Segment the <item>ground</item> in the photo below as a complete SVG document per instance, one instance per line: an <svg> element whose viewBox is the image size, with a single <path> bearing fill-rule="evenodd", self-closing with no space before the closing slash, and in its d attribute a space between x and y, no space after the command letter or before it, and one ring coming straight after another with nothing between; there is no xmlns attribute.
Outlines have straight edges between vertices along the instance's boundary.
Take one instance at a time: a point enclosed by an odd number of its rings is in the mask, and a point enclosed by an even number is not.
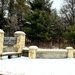
<svg viewBox="0 0 75 75"><path fill-rule="evenodd" d="M74 70L75 66L75 59L73 58L59 59L30 59L26 57L22 57L16 58L17 57L10 59L3 58L3 60L0 60L0 74L13 75L75 75L75 68Z"/></svg>

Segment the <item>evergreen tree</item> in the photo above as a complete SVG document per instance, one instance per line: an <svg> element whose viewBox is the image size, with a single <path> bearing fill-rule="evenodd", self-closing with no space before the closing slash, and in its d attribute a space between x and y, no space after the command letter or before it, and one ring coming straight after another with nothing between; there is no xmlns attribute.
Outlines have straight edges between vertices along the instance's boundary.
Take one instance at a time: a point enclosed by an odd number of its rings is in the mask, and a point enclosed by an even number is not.
<svg viewBox="0 0 75 75"><path fill-rule="evenodd" d="M66 27L66 29L67 31L63 33L65 39L68 41L69 45L72 44L74 44L75 46L75 24L74 26L70 26Z"/></svg>
<svg viewBox="0 0 75 75"><path fill-rule="evenodd" d="M23 24L24 18L24 16L27 12L28 14L29 9L29 6L25 4L27 4L27 1L25 0L16 0L15 7L15 9L14 10L17 16L17 23L19 27L19 29L20 31Z"/></svg>
<svg viewBox="0 0 75 75"><path fill-rule="evenodd" d="M29 13L29 14L25 16L25 18L27 22L28 23L24 25L25 29L25 31L27 35L28 38L34 40L39 40L40 39L41 40L48 41L52 38L50 38L51 34L51 23L50 25L51 21L50 22L51 17L50 19L51 13L51 8L52 2L49 1L51 0L32 0L34 1L29 1L29 2L31 9L31 13Z"/></svg>
<svg viewBox="0 0 75 75"><path fill-rule="evenodd" d="M23 22L23 15L29 10L27 5L26 4L26 0L9 0L8 5L8 15L9 13L7 23L9 23L5 26L5 30L10 36L17 30L21 30L21 27L23 23L22 20ZM8 33L7 31L8 29ZM11 33L11 31L12 31L12 32Z"/></svg>
<svg viewBox="0 0 75 75"><path fill-rule="evenodd" d="M63 34L64 38L68 41L69 44L75 44L75 29L74 31L75 27L75 0L64 0L63 6L62 7L60 11L61 15L62 22L64 27L64 31Z"/></svg>
<svg viewBox="0 0 75 75"><path fill-rule="evenodd" d="M1 0L1 4L2 6L0 8L0 28L3 29L5 25L6 23L7 25L7 22L5 18L4 19L4 14L5 14L4 12L5 8L4 7L5 3L4 5L4 0Z"/></svg>
<svg viewBox="0 0 75 75"><path fill-rule="evenodd" d="M9 5L8 12L9 10L9 15L10 17L14 15L14 0L10 0Z"/></svg>

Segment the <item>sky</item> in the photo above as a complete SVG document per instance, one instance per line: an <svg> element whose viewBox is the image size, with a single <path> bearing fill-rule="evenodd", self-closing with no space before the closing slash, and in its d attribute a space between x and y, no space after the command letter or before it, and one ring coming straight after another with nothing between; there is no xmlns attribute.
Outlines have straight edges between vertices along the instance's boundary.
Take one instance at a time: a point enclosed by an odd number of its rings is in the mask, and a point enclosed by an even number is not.
<svg viewBox="0 0 75 75"><path fill-rule="evenodd" d="M52 8L56 8L59 13L59 11L63 2L63 0L50 0L53 1Z"/></svg>

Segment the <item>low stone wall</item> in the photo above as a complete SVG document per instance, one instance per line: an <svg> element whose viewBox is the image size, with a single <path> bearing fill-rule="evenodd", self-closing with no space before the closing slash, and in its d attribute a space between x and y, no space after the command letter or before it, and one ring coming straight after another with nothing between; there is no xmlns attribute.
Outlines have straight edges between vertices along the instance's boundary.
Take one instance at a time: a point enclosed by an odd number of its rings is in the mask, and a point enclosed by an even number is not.
<svg viewBox="0 0 75 75"><path fill-rule="evenodd" d="M42 50L37 51L36 56L36 58L45 58L49 59L60 58L67 58L67 54L68 54L67 50L59 50L55 49L57 50L53 49L49 49L51 50L46 50L42 51L44 50L40 51Z"/></svg>
<svg viewBox="0 0 75 75"><path fill-rule="evenodd" d="M67 49L42 49L38 48L36 52L36 58L51 59L59 59L68 58L68 54L69 54ZM22 52L23 54L23 56L29 57L29 51L26 47L26 49L24 48ZM75 58L75 50L73 50L73 58ZM35 54L33 53L35 52L31 52L31 55Z"/></svg>

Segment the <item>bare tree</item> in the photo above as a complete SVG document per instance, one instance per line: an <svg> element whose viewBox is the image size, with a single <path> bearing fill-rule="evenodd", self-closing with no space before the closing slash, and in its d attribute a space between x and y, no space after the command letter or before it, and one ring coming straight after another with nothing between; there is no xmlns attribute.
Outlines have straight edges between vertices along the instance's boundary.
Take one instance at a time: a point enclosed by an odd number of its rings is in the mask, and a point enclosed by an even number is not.
<svg viewBox="0 0 75 75"><path fill-rule="evenodd" d="M62 18L63 16L64 22L68 25L74 25L75 23L75 0L64 0L64 2L60 11Z"/></svg>

